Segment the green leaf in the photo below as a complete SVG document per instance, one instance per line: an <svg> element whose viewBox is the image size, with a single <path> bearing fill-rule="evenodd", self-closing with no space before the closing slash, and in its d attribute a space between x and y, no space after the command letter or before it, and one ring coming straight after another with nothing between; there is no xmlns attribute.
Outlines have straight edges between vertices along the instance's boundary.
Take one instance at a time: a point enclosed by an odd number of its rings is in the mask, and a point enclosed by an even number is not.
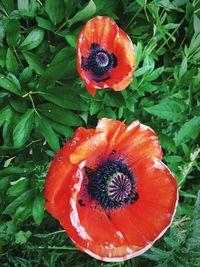
<svg viewBox="0 0 200 267"><path fill-rule="evenodd" d="M155 69L153 72L149 73L145 76L145 80L148 81L153 81L157 79L163 72L164 71L164 67L160 67L160 68Z"/></svg>
<svg viewBox="0 0 200 267"><path fill-rule="evenodd" d="M37 16L36 18L38 25L38 26L42 28L53 32L54 31L54 27L50 21L41 17Z"/></svg>
<svg viewBox="0 0 200 267"><path fill-rule="evenodd" d="M25 68L21 73L20 76L19 80L20 78L20 82L24 83L30 80L32 76L32 74L33 72L31 67L29 67Z"/></svg>
<svg viewBox="0 0 200 267"><path fill-rule="evenodd" d="M104 101L107 106L118 107L124 106L125 104L125 102L123 96L118 92L108 92L105 96L105 97Z"/></svg>
<svg viewBox="0 0 200 267"><path fill-rule="evenodd" d="M152 66L147 65L147 66L142 67L135 71L134 76L137 77L144 75L144 74L149 72L150 69L151 71Z"/></svg>
<svg viewBox="0 0 200 267"><path fill-rule="evenodd" d="M197 195L197 199L195 205L194 214L193 212L193 217L191 225L191 229L188 238L187 243L187 247L189 251L189 253L192 253L193 257L195 257L199 258L200 256L200 223L199 225L200 219L200 190Z"/></svg>
<svg viewBox="0 0 200 267"><path fill-rule="evenodd" d="M181 114L182 110L182 105L177 102L178 101L173 100L169 100L169 101L162 102L158 104L151 107L145 108L144 108L147 112L160 118L165 119L169 121L177 122L182 120L183 119L183 115Z"/></svg>
<svg viewBox="0 0 200 267"><path fill-rule="evenodd" d="M188 58L184 57L180 66L179 73L179 78L180 78L186 73L187 69L187 59Z"/></svg>
<svg viewBox="0 0 200 267"><path fill-rule="evenodd" d="M194 117L194 118L183 124L179 131L176 135L175 137L175 141L176 145L180 145L180 144L188 142L191 139L195 139L198 135L200 131L200 117Z"/></svg>
<svg viewBox="0 0 200 267"><path fill-rule="evenodd" d="M19 148L17 147L22 147L26 141L27 141L30 135L32 129L33 119L33 110L31 109L32 110L28 110L21 118L14 130L13 135L14 147Z"/></svg>
<svg viewBox="0 0 200 267"><path fill-rule="evenodd" d="M7 106L3 108L0 112L0 128L4 123L5 121L9 121L13 114L13 112L9 105L7 105Z"/></svg>
<svg viewBox="0 0 200 267"><path fill-rule="evenodd" d="M29 0L17 0L17 4L19 12L23 15L24 14L28 13L29 11Z"/></svg>
<svg viewBox="0 0 200 267"><path fill-rule="evenodd" d="M193 21L194 25L194 29L195 33L196 34L200 33L200 20L196 14L194 14L194 23Z"/></svg>
<svg viewBox="0 0 200 267"><path fill-rule="evenodd" d="M37 106L37 110L47 117L48 118L52 120L60 123L65 125L72 126L79 126L83 124L82 121L79 116L71 111L67 111L64 109L56 105L49 103L45 104L42 104Z"/></svg>
<svg viewBox="0 0 200 267"><path fill-rule="evenodd" d="M7 13L10 14L14 9L14 4L13 0L1 0L1 2L2 2Z"/></svg>
<svg viewBox="0 0 200 267"><path fill-rule="evenodd" d="M30 52L23 52L23 54L30 67L38 74L42 75L45 69L45 67L39 58L34 54Z"/></svg>
<svg viewBox="0 0 200 267"><path fill-rule="evenodd" d="M38 118L37 116L36 121L36 126L41 135L45 138L50 147L56 152L58 151L60 147L59 145L59 141L58 137L53 130L51 126L45 119L46 118Z"/></svg>
<svg viewBox="0 0 200 267"><path fill-rule="evenodd" d="M25 232L23 231L19 231L15 236L15 240L16 244L18 244L22 245L26 243L28 239L32 234L31 231L27 231Z"/></svg>
<svg viewBox="0 0 200 267"><path fill-rule="evenodd" d="M24 178L21 178L13 185L8 189L7 194L9 196L17 196L21 194L26 191L27 191L28 187L28 181L27 179L23 177Z"/></svg>
<svg viewBox="0 0 200 267"><path fill-rule="evenodd" d="M37 197L34 200L32 210L32 215L36 224L39 225L40 225L43 219L44 215L44 197L39 196L35 196Z"/></svg>
<svg viewBox="0 0 200 267"><path fill-rule="evenodd" d="M68 21L70 26L71 26L75 23L81 21L86 21L86 20L94 15L96 11L96 7L95 3L91 0L90 0L88 4L80 11L75 14L73 18Z"/></svg>
<svg viewBox="0 0 200 267"><path fill-rule="evenodd" d="M18 196L15 200L10 203L3 212L3 214L8 214L13 215L14 211L15 213L16 208L20 206L22 203L26 203L31 198L33 193L32 189L31 189L27 191L26 191Z"/></svg>
<svg viewBox="0 0 200 267"><path fill-rule="evenodd" d="M55 129L56 133L63 135L68 138L70 138L73 134L74 132L71 127L64 125L54 121L47 118L44 119L50 124L54 131Z"/></svg>
<svg viewBox="0 0 200 267"><path fill-rule="evenodd" d="M3 192L4 193L8 187L10 182L11 177L9 176L5 176L7 177L1 177L0 182L0 192Z"/></svg>
<svg viewBox="0 0 200 267"><path fill-rule="evenodd" d="M20 113L25 113L28 107L27 101L23 98L19 97L13 97L15 98L10 98L10 104L14 110L15 110Z"/></svg>
<svg viewBox="0 0 200 267"><path fill-rule="evenodd" d="M62 0L46 0L45 5L45 10L47 13L52 23L55 25L63 20L65 16L65 8L64 1Z"/></svg>
<svg viewBox="0 0 200 267"><path fill-rule="evenodd" d="M14 53L13 52L10 48L8 48L6 56L6 66L8 71L16 75L17 75L19 67L19 65L16 58Z"/></svg>
<svg viewBox="0 0 200 267"><path fill-rule="evenodd" d="M105 108L103 111L99 112L97 117L99 118L97 119L105 118L109 118L116 119L116 115L114 111L110 108Z"/></svg>
<svg viewBox="0 0 200 267"><path fill-rule="evenodd" d="M71 35L69 34L65 36L65 38L71 47L76 48L77 37L75 35Z"/></svg>
<svg viewBox="0 0 200 267"><path fill-rule="evenodd" d="M44 37L44 30L39 28L36 28L32 30L25 39L20 45L20 48L23 50L31 50L39 46L42 41Z"/></svg>
<svg viewBox="0 0 200 267"><path fill-rule="evenodd" d="M69 109L73 110L86 111L88 110L88 106L86 102L82 100L79 94L75 91L71 90L70 84L65 86L59 87L55 87L49 88L48 93L42 94L42 97L55 104L63 108Z"/></svg>
<svg viewBox="0 0 200 267"><path fill-rule="evenodd" d="M46 70L43 74L40 81L40 86L41 88L45 88L48 84L52 84L56 82L58 80L63 77L63 75L67 76L67 74L70 76L69 72L71 68L73 71L74 67L76 72L76 63L75 65L72 61L76 56L75 49L74 49L70 47L65 47L67 48L64 48L60 51L58 53L52 61L48 68Z"/></svg>
<svg viewBox="0 0 200 267"><path fill-rule="evenodd" d="M6 59L7 49L3 47L0 47L0 67L4 68L4 67L6 64ZM1 20L0 22L1 24Z"/></svg>
<svg viewBox="0 0 200 267"><path fill-rule="evenodd" d="M0 74L0 87L1 87L6 90L13 93L13 94L20 95L19 89L17 85L11 80L5 77L4 75Z"/></svg>
<svg viewBox="0 0 200 267"><path fill-rule="evenodd" d="M20 25L18 20L14 19L10 19L6 25L6 36L8 45L12 48L12 47L16 47L18 44L18 42L20 38Z"/></svg>

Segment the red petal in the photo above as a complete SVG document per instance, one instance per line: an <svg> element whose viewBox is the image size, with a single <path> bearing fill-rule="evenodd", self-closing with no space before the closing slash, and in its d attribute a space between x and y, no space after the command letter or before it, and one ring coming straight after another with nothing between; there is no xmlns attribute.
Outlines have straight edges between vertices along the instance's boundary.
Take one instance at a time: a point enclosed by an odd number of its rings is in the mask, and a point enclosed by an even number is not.
<svg viewBox="0 0 200 267"><path fill-rule="evenodd" d="M99 156L103 155L107 146L107 142L106 135L103 133L97 133L94 135L79 146L76 149L72 154L71 152L70 159L71 163L75 164L79 164L80 162L86 160L87 158L87 161L91 162L93 158L97 158L99 154Z"/></svg>
<svg viewBox="0 0 200 267"><path fill-rule="evenodd" d="M94 129L86 129L81 127L76 130L74 135L65 145L62 149L60 149L54 158L48 171L45 184L45 189L46 207L50 213L56 216L56 214L60 212L65 204L64 200L67 194L70 189L70 184L73 175L77 168L77 166L71 164L69 158L70 154L83 142L94 134Z"/></svg>
<svg viewBox="0 0 200 267"><path fill-rule="evenodd" d="M126 159L127 157L127 164L131 164L144 157L150 156L154 156L159 158L160 160L162 157L162 152L158 138L154 131L150 128L144 125L139 123L139 121L134 121L133 123L129 125L124 133L119 136L116 151L117 149L118 153L123 154Z"/></svg>
<svg viewBox="0 0 200 267"><path fill-rule="evenodd" d="M101 47L102 47L110 52L112 52L113 48L113 44L116 37L118 33L119 29L117 25L111 18L104 16L97 16L92 19L88 21L85 25L78 38L78 42L77 49L80 50L81 55L85 57L89 51L92 43L97 43Z"/></svg>

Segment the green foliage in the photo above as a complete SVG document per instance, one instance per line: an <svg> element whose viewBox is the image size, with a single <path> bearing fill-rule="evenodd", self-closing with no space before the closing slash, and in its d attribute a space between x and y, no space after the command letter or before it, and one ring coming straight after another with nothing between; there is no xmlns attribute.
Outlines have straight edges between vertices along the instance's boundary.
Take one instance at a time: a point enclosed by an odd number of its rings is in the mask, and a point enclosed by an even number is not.
<svg viewBox="0 0 200 267"><path fill-rule="evenodd" d="M200 33L199 2L183 0L178 1L160 0L153 1L107 0L83 0L79 1L61 0L0 0L0 165L0 249L1 253L0 262L1 266L17 266L21 267L50 266L116 266L137 267L144 266L175 267L184 266L188 267L199 266L200 202L198 174L198 158L199 154L198 141L200 125L200 108L199 104L200 84L199 64L200 60ZM153 128L158 135L164 152L164 160L177 178L179 185L180 199L174 222L163 238L156 242L154 247L141 256L123 263L101 263L78 251L61 228L58 222L45 212L43 194L45 177L49 164L56 152L73 134L75 129L80 126L95 127L98 119L104 117L125 120L127 124L137 119ZM76 71L76 42L78 34L86 21L96 15L107 15L115 19L118 24L132 39L137 57L136 70L129 88L121 92L115 92L109 89L97 91L95 97L89 95Z"/></svg>

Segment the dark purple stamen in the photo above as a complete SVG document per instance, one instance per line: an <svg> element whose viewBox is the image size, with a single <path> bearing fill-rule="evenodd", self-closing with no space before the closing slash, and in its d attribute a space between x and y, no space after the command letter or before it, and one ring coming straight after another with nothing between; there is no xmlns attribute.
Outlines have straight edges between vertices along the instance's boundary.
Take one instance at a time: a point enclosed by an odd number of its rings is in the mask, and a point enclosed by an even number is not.
<svg viewBox="0 0 200 267"><path fill-rule="evenodd" d="M135 202L138 198L138 194L135 190L135 179L132 172L124 162L121 158L116 160L108 160L101 165L95 170L93 170L86 168L85 170L88 180L87 189L91 200L96 200L105 210L114 209L120 208L127 204L131 204Z"/></svg>
<svg viewBox="0 0 200 267"><path fill-rule="evenodd" d="M116 56L112 53L110 53L106 50L102 48L100 48L98 44L94 43L91 46L89 55L87 58L83 57L82 56L81 61L82 69L86 71L92 71L94 77L94 81L98 82L102 82L107 80L110 79L110 76L105 77L101 77L108 73L111 69L116 67L117 65L117 60Z"/></svg>

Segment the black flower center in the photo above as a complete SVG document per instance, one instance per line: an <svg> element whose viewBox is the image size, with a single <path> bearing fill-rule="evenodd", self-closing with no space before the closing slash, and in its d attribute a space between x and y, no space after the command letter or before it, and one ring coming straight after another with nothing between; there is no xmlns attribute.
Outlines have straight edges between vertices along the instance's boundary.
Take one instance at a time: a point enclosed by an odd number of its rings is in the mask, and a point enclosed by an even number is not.
<svg viewBox="0 0 200 267"><path fill-rule="evenodd" d="M85 170L88 180L87 189L91 200L95 200L101 205L103 209L107 210L120 208L127 204L131 204L137 200L138 196L137 192L135 190L135 179L132 172L128 167L121 158L117 160L108 160L101 165L95 170L90 169L86 168Z"/></svg>
<svg viewBox="0 0 200 267"><path fill-rule="evenodd" d="M104 67L108 66L110 59L109 61L109 57L106 52L98 52L96 55L96 63L97 63L99 67Z"/></svg>
<svg viewBox="0 0 200 267"><path fill-rule="evenodd" d="M93 75L93 80L97 82L103 82L109 79L110 79L110 75L106 76L104 75L108 74L111 69L117 66L117 61L116 57L113 53L109 53L106 49L100 48L98 44L94 43L91 46L89 56L86 58L82 57L81 60L82 65L82 69L86 71L91 71Z"/></svg>

